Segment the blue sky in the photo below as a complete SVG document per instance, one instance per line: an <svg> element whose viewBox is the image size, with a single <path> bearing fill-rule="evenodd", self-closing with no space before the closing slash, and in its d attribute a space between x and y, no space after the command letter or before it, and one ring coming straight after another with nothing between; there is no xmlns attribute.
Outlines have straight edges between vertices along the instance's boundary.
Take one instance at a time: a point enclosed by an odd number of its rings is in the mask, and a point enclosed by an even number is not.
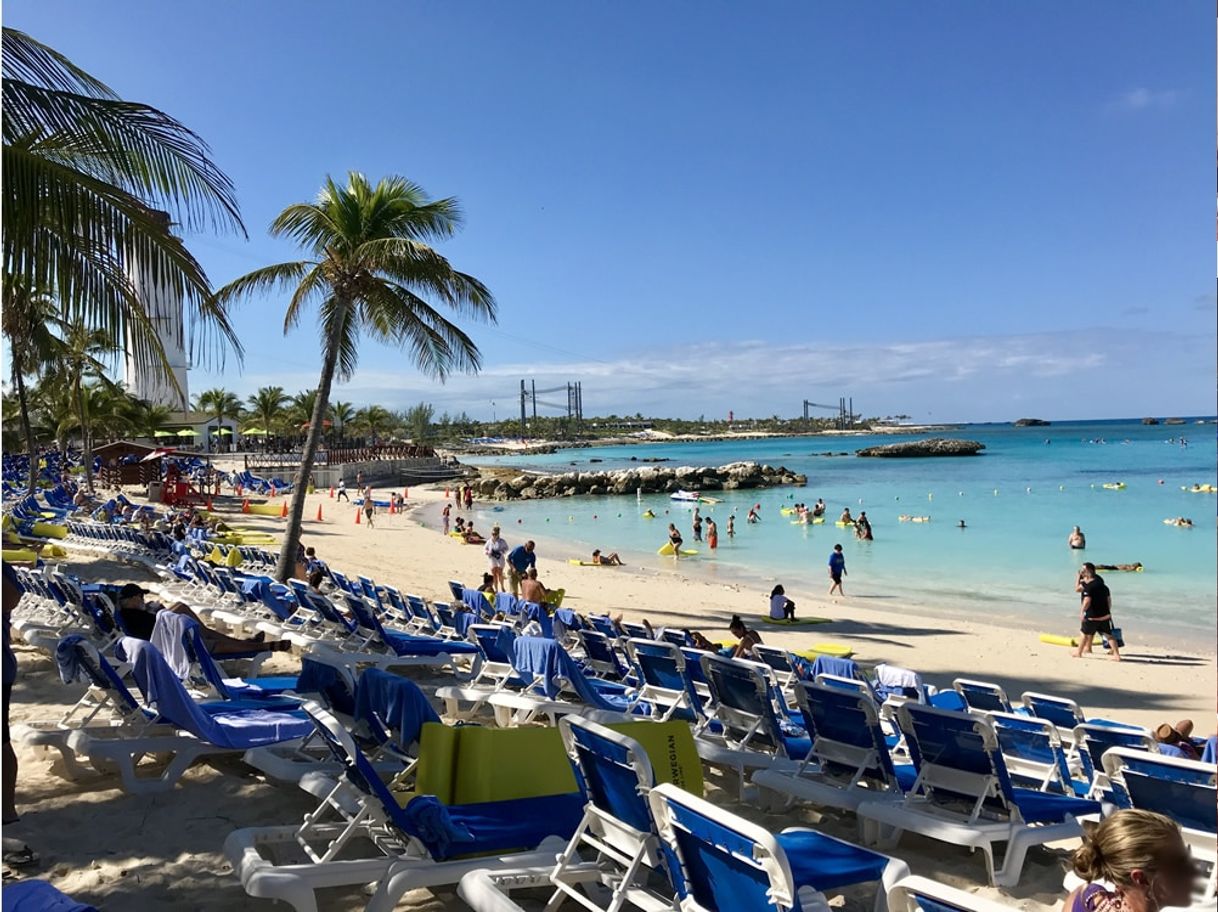
<svg viewBox="0 0 1218 912"><path fill-rule="evenodd" d="M509 412L521 377L584 383L585 413L795 415L803 398L830 402L849 394L863 412L952 420L1215 412L1214 7L1200 2L843 3L231 2L192 3L8 1L4 21L58 48L125 96L162 107L201 134L236 185L250 238L202 236L189 241L217 285L257 265L295 257L291 246L267 238L266 225L285 204L312 198L326 173L403 174L438 196L459 196L468 225L442 252L489 285L500 302L500 325L471 327L484 355L484 373L438 385L404 366L401 353L367 344L354 380L334 392L338 399L400 407L423 399L480 417ZM271 382L294 391L316 385L319 344L309 328L282 338L283 298L267 298L235 315L248 348L244 368L190 375L192 391L222 384L244 394Z"/></svg>

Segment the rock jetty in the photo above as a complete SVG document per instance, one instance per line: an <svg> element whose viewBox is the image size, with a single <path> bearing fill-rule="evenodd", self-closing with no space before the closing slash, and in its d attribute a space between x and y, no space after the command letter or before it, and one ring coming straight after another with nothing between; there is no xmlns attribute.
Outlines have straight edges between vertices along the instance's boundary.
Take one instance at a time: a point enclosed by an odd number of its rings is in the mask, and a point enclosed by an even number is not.
<svg viewBox="0 0 1218 912"><path fill-rule="evenodd" d="M646 467L597 472L568 472L556 474L524 474L513 477L485 477L473 484L476 494L484 499L508 501L591 495L650 493L669 493L681 490L705 492L807 484L806 476L784 468L748 462L739 462L717 467Z"/></svg>
<svg viewBox="0 0 1218 912"><path fill-rule="evenodd" d="M866 448L856 451L856 456L901 458L928 457L973 456L985 449L985 445L976 441L941 438L928 438L919 440L902 442Z"/></svg>

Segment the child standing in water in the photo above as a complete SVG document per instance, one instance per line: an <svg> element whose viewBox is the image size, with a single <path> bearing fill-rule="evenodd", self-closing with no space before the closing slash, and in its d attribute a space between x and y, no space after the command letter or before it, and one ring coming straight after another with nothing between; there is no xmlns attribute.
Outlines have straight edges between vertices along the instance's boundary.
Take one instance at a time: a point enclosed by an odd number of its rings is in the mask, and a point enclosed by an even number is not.
<svg viewBox="0 0 1218 912"><path fill-rule="evenodd" d="M735 515L733 513L729 515L727 522L726 532L729 538L734 538L735 533L734 522Z"/></svg>

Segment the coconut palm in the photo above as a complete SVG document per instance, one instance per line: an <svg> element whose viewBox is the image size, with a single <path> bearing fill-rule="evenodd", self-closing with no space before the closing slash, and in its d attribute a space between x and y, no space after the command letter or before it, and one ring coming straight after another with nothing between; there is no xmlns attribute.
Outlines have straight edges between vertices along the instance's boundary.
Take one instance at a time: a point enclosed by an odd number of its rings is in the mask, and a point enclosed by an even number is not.
<svg viewBox="0 0 1218 912"><path fill-rule="evenodd" d="M362 174L351 172L344 187L328 178L315 202L291 205L278 215L271 226L271 235L293 239L307 249L310 259L269 265L235 280L217 293L218 304L282 288L294 288L285 316L285 332L297 326L309 305L318 306L322 354L318 391L296 481L296 490L302 492L311 474L333 382L350 378L356 369L361 334L379 342L408 348L416 367L442 380L453 370L476 371L481 357L472 339L438 310L437 305L476 319L495 320L496 308L492 295L478 279L457 270L427 242L450 237L462 221L456 199L430 200L420 187L400 177L388 177L373 185ZM304 505L303 497L295 497L276 572L285 581L294 570Z"/></svg>
<svg viewBox="0 0 1218 912"><path fill-rule="evenodd" d="M329 415L333 425L333 430L340 440L344 437L347 427L355 419L356 411L352 403L339 401L331 404L329 408Z"/></svg>
<svg viewBox="0 0 1218 912"><path fill-rule="evenodd" d="M200 393L196 399L195 409L207 415L209 424L214 420L216 424L216 434L220 433L226 419L236 420L240 417L242 409L241 401L235 393L222 388L214 388Z"/></svg>
<svg viewBox="0 0 1218 912"><path fill-rule="evenodd" d="M80 430L86 489L92 493L92 445L89 431L93 426L89 416L90 396L85 393L86 384L92 381L117 391L117 386L109 377L106 361L114 355L115 350L110 341L110 334L104 330L90 328L80 323L74 323L67 326L56 346L55 360L51 370L68 392L75 410L76 427Z"/></svg>
<svg viewBox="0 0 1218 912"><path fill-rule="evenodd" d="M155 438L156 434L172 421L174 410L168 406L154 403L132 396L128 396L125 412L128 424L135 435L147 438Z"/></svg>
<svg viewBox="0 0 1218 912"><path fill-rule="evenodd" d="M317 399L317 389L303 390L291 397L289 405L289 421L298 429L307 426L310 422L314 412Z"/></svg>
<svg viewBox="0 0 1218 912"><path fill-rule="evenodd" d="M37 446L32 431L25 377L39 374L55 355L60 341L51 331L53 327L62 330L62 324L58 316L59 308L53 297L42 290L32 289L19 279L5 282L3 289L2 329L9 342L11 378L16 395L22 437L29 456L28 493L32 495L36 491L38 470Z"/></svg>
<svg viewBox="0 0 1218 912"><path fill-rule="evenodd" d="M139 284L153 284L172 300L181 300L191 334L190 347L196 359L223 354L227 345L240 356L241 346L220 301L212 297L206 273L170 229L170 219L193 231L208 227L243 231L231 182L212 162L207 144L177 120L147 105L120 100L108 87L57 52L18 30L2 29L3 174L3 272L6 281L18 281L26 287L53 289L63 309L63 319L103 333L109 348L128 347L132 359L143 368L171 377L157 330ZM138 262L142 277L133 281L126 267Z"/></svg>
<svg viewBox="0 0 1218 912"><path fill-rule="evenodd" d="M378 405L373 405L358 410L355 415L352 424L363 432L366 437L374 439L378 438L394 424L394 416L389 411Z"/></svg>
<svg viewBox="0 0 1218 912"><path fill-rule="evenodd" d="M286 408L289 398L282 387L276 386L261 387L247 399L247 411L249 418L268 433L273 433L283 421L286 413Z"/></svg>

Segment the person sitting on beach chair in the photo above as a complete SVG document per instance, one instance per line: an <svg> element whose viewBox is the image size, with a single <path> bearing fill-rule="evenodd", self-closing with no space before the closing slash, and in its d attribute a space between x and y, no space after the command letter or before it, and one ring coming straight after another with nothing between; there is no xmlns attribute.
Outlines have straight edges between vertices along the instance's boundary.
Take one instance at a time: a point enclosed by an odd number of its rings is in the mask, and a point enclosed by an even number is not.
<svg viewBox="0 0 1218 912"><path fill-rule="evenodd" d="M604 554L600 549L595 549L592 553L592 564L601 565L622 566L623 562L617 552L612 552L608 554Z"/></svg>
<svg viewBox="0 0 1218 912"><path fill-rule="evenodd" d="M542 605L546 604L549 594L548 590L538 579L536 567L530 567L521 583L521 596L524 601Z"/></svg>
<svg viewBox="0 0 1218 912"><path fill-rule="evenodd" d="M729 629L733 636L737 637L738 641L731 649L731 658L751 658L753 654L753 647L763 642L759 634L755 631L747 627L739 615L733 615L729 625Z"/></svg>
<svg viewBox="0 0 1218 912"><path fill-rule="evenodd" d="M291 644L285 640L266 643L264 632L251 639L243 639L229 636L209 629L188 605L181 601L167 607L157 602L145 602L146 590L136 584L128 583L121 588L118 596L119 618L127 635L142 640L151 641L157 613L161 611L169 611L187 616L199 623L202 637L209 651L215 656L236 655L247 655L262 651L283 651L289 649Z"/></svg>

